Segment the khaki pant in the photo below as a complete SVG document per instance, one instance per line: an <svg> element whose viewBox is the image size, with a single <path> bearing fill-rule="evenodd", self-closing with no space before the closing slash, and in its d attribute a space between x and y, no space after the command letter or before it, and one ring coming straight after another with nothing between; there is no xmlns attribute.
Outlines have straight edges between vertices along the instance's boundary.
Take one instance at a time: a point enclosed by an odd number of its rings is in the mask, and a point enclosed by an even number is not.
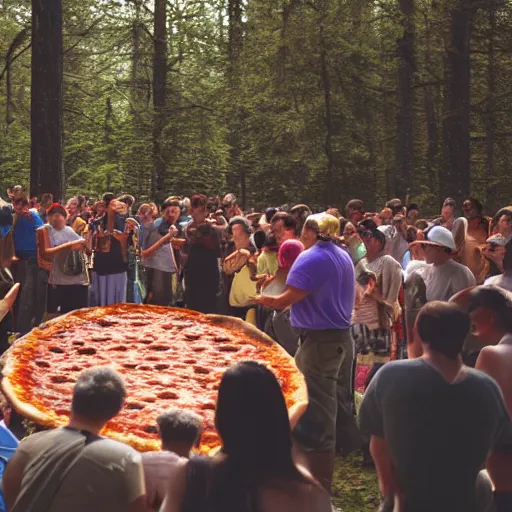
<svg viewBox="0 0 512 512"><path fill-rule="evenodd" d="M336 420L339 397L342 406L348 412L352 408L350 395L352 370L354 356L352 339L349 330L339 330L304 330L300 331L299 347L295 356L296 364L305 377L308 390L309 402L308 408L297 424L294 434L297 441L305 451L334 452L336 443ZM341 392L341 397L337 396L337 385Z"/></svg>

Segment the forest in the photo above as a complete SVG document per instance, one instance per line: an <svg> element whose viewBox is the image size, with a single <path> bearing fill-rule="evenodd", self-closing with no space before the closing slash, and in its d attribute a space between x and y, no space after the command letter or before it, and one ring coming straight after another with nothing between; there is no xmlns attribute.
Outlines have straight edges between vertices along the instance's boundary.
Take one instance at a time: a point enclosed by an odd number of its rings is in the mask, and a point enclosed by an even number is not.
<svg viewBox="0 0 512 512"><path fill-rule="evenodd" d="M490 213L511 200L512 185L512 0L31 0L0 0L0 51L3 57L0 76L0 190L21 182L34 196L49 190L61 199L79 193L95 198L105 191L133 193L139 201L151 198L160 201L168 195L202 193L213 195L235 192L246 208L261 208L270 204L305 203L313 207L343 206L349 198L362 198L369 208L381 208L385 200L395 196L420 203L425 213L435 214L444 198L450 195L459 201L470 195L480 198Z"/></svg>

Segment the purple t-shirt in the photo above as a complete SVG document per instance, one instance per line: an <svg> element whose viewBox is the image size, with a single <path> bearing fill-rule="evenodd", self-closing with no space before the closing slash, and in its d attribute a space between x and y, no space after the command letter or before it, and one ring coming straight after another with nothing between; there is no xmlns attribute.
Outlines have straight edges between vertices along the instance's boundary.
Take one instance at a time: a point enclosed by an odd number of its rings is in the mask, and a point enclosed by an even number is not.
<svg viewBox="0 0 512 512"><path fill-rule="evenodd" d="M302 300L292 305L291 312L291 323L294 328L317 330L334 329L349 329L354 304L355 284L354 266L348 253L331 242L319 242L314 246L301 253L293 265L287 279L287 285L306 291L308 295Z"/></svg>

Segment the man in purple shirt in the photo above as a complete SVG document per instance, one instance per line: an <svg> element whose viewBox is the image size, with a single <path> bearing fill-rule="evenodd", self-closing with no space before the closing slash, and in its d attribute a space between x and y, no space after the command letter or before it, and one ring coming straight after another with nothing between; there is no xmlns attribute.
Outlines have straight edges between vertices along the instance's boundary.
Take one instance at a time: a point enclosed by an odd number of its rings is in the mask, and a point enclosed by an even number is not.
<svg viewBox="0 0 512 512"><path fill-rule="evenodd" d="M298 367L304 375L308 387L309 407L300 419L294 430L295 439L306 454L306 463L313 474L329 491L332 479L336 438L336 418L338 401L350 411L351 393L351 371L354 354L349 330L354 301L355 285L354 268L349 254L335 244L334 239L339 231L339 220L332 216L325 213L309 216L304 226L301 239L306 249L296 260L289 273L285 291L277 297L260 297L255 300L260 304L280 311L291 305L291 325L300 332L299 346L295 358ZM337 400L337 380L344 396Z"/></svg>

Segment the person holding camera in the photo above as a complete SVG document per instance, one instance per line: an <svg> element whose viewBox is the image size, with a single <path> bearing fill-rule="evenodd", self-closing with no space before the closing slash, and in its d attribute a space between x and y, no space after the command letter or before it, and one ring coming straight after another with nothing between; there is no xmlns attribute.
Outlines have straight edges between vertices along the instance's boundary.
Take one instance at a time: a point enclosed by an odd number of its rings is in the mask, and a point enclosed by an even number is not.
<svg viewBox="0 0 512 512"><path fill-rule="evenodd" d="M150 228L144 230L142 241L142 262L147 272L147 292L145 302L149 304L170 306L173 298L173 289L172 285L173 275L179 271L179 254L176 254L173 245L173 240L179 238L180 230L177 226L181 213L180 203L176 201L166 200L162 205L161 210L162 214L160 218L153 222Z"/></svg>

